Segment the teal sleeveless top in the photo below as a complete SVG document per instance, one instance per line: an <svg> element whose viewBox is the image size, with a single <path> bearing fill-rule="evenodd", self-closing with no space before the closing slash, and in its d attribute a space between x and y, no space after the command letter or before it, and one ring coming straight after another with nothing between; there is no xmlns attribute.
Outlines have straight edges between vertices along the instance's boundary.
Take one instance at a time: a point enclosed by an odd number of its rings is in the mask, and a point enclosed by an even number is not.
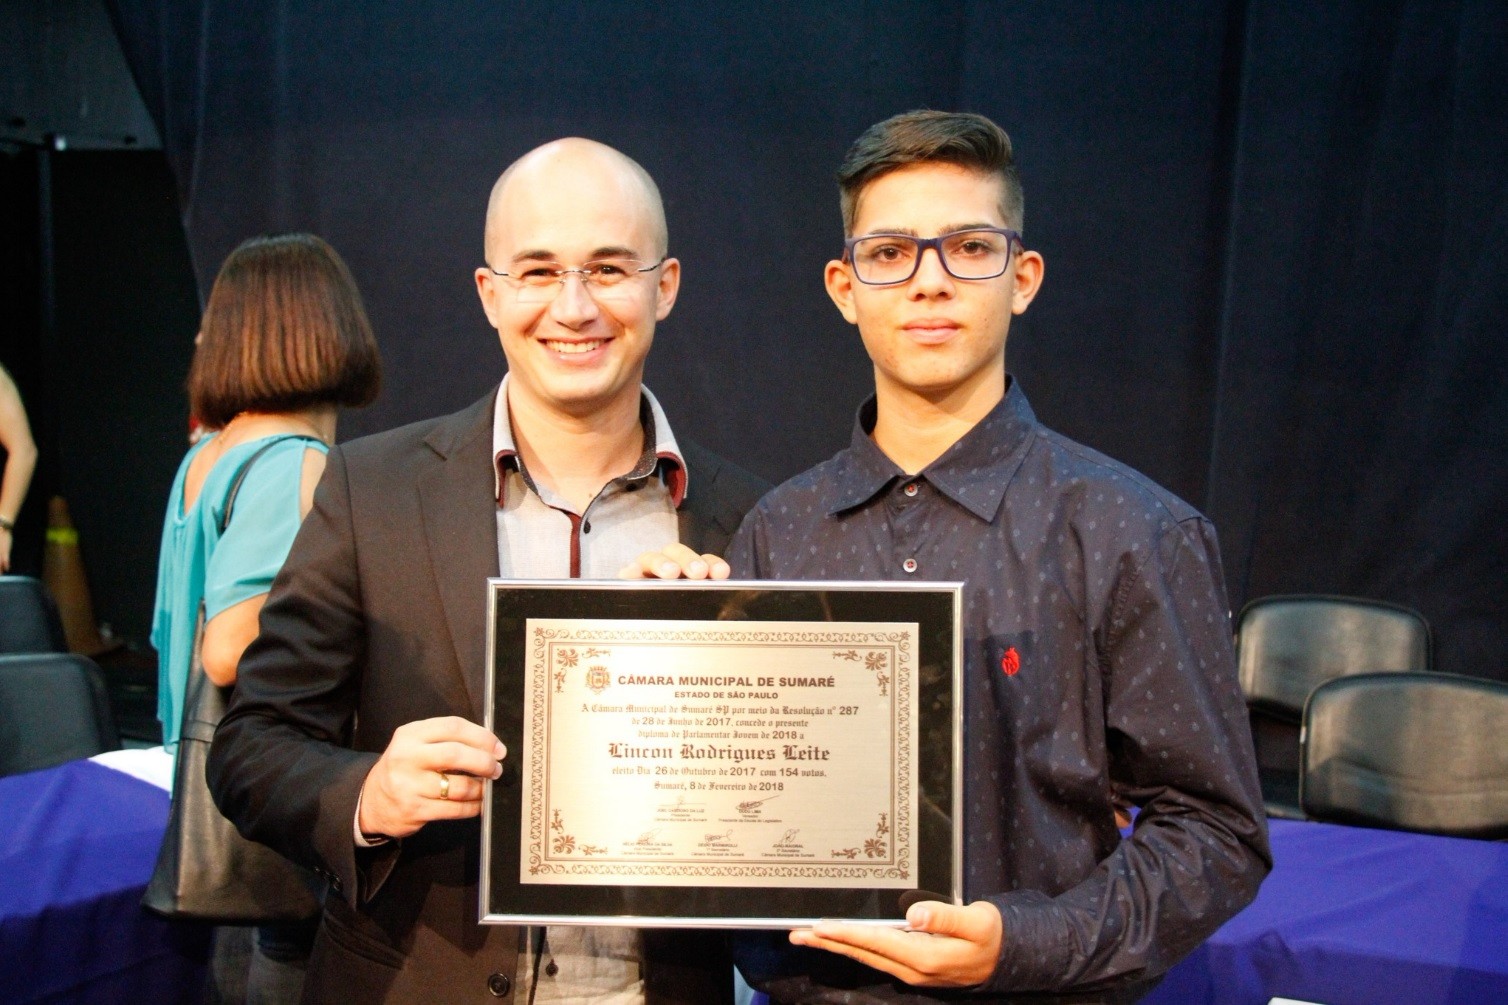
<svg viewBox="0 0 1508 1005"><path fill-rule="evenodd" d="M300 527L300 486L305 449L328 450L321 442L293 437L273 445L249 469L239 491L232 520L222 538L217 528L232 481L244 462L273 436L233 446L211 469L193 506L184 510L184 484L191 461L213 437L209 435L189 450L175 476L166 512L160 552L151 640L158 653L158 714L168 751L176 752L199 603L204 600L206 620L240 602L269 591Z"/></svg>

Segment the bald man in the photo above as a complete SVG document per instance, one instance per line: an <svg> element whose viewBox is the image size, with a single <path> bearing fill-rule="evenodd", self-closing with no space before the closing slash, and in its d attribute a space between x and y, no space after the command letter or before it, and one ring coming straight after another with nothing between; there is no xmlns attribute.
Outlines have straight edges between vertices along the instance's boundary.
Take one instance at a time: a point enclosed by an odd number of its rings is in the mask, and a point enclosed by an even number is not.
<svg viewBox="0 0 1508 1005"><path fill-rule="evenodd" d="M483 725L487 577L610 578L644 551L675 540L708 558L708 575L727 575L718 555L765 486L675 434L641 377L657 323L670 313L680 284L680 262L668 256L665 216L655 183L639 165L608 146L565 138L527 153L498 178L487 209L484 264L474 275L482 306L501 343L509 371L495 391L462 412L340 445L332 450L315 501L262 613L260 635L243 657L232 706L216 734L208 772L218 804L243 832L325 875L331 887L305 983L305 1002L517 1002L704 1003L731 999L732 972L722 938L711 933L601 928L523 929L477 924L482 780L500 777L508 751Z"/></svg>

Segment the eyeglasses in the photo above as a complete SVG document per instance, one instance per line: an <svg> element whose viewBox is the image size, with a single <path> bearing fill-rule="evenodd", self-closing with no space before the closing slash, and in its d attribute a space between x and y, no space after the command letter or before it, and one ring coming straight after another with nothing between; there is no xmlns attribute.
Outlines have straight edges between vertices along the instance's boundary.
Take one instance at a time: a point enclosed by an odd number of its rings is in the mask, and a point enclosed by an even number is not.
<svg viewBox="0 0 1508 1005"><path fill-rule="evenodd" d="M929 248L935 250L944 269L953 278L961 280L982 280L995 278L1005 273L1011 257L1012 246L1021 247L1021 236L1018 231L996 228L979 228L923 238L899 234L874 234L851 238L844 242L845 259L852 263L856 277L863 283L871 285L892 285L909 281L917 272L923 253Z"/></svg>
<svg viewBox="0 0 1508 1005"><path fill-rule="evenodd" d="M507 279L516 291L518 301L524 303L540 303L553 301L570 275L578 276L593 299L621 298L632 294L633 285L630 281L640 274L650 272L660 267L667 259L645 266L639 260L628 258L593 260L575 268L562 268L545 264L530 266L517 273L502 272L487 266L495 275Z"/></svg>

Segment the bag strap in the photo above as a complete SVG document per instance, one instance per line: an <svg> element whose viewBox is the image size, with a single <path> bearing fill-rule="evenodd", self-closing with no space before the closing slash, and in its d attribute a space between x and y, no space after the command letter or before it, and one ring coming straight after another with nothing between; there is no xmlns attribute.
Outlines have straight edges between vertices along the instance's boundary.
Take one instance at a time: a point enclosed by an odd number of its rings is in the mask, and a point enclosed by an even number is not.
<svg viewBox="0 0 1508 1005"><path fill-rule="evenodd" d="M291 440L301 440L313 443L323 443L318 438L302 434L287 434L271 438L248 457L241 465L235 474L227 493L217 529L222 536L228 527L236 499L249 470L260 457L275 445Z"/></svg>

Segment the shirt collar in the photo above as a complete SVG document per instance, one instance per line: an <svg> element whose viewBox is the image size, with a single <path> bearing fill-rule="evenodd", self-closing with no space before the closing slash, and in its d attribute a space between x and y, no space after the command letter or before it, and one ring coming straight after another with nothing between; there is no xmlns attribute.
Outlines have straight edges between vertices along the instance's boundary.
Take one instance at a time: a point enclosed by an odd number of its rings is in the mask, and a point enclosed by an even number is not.
<svg viewBox="0 0 1508 1005"><path fill-rule="evenodd" d="M915 477L933 485L938 491L982 520L993 521L1010 482L1024 458L1037 428L1037 419L1017 381L1009 376L1006 394L986 416ZM835 515L867 503L896 480L908 477L874 442L871 435L877 416L877 401L872 395L858 410L849 450L844 453L837 477L838 493L828 513Z"/></svg>
<svg viewBox="0 0 1508 1005"><path fill-rule="evenodd" d="M648 388L641 385L640 420L645 447L633 470L616 480L625 483L644 479L658 471L670 492L673 505L678 509L687 495L688 485L687 468L667 419L660 405ZM494 493L499 507L503 506L507 471L517 469L530 489L537 492L518 452L512 432L507 400L510 374L505 374L495 397L493 415Z"/></svg>

